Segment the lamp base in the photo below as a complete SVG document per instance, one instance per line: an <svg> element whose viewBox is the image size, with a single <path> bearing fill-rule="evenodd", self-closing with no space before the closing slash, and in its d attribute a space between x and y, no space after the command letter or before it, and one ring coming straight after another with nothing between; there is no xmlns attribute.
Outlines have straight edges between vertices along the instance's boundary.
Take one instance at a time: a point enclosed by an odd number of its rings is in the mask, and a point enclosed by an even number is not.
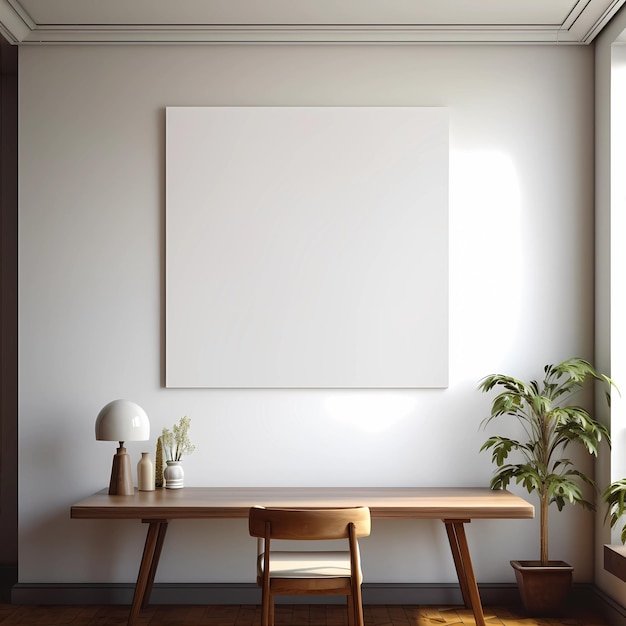
<svg viewBox="0 0 626 626"><path fill-rule="evenodd" d="M133 480L130 457L127 453L125 448L120 441L120 446L114 456L113 461L112 470L108 494L111 495L134 495L134 491Z"/></svg>

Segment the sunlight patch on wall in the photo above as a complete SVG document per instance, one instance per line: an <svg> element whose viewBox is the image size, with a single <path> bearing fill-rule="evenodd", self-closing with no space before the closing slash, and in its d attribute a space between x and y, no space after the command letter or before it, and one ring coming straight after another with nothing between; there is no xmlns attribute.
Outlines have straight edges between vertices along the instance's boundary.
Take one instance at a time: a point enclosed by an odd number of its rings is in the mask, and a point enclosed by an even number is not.
<svg viewBox="0 0 626 626"><path fill-rule="evenodd" d="M507 354L514 342L523 310L524 286L526 281L522 237L521 191L516 165L509 156L499 151L452 151L450 161L450 328L451 368L455 367L462 371L489 370ZM464 345L463 354L454 355L454 347ZM466 360L472 363L467 367Z"/></svg>
<svg viewBox="0 0 626 626"><path fill-rule="evenodd" d="M326 411L337 421L348 424L361 431L371 433L381 432L390 429L398 422L406 418L414 409L416 405L415 395L408 392L367 390L367 392L356 391L330 395L324 402Z"/></svg>

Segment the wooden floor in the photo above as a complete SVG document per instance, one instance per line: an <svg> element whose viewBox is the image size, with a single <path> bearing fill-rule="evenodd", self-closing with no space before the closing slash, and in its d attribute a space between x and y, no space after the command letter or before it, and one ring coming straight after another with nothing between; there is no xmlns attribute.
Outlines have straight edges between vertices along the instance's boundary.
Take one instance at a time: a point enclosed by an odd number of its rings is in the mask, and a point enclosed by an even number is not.
<svg viewBox="0 0 626 626"><path fill-rule="evenodd" d="M126 624L129 611L129 606L106 606L96 605L74 606L20 606L0 603L0 625L41 626L121 626ZM192 606L162 605L148 607L142 611L137 626L260 626L260 607L252 605ZM366 626L432 626L471 625L475 624L472 611L459 607L403 606L383 606L365 605L364 612ZM572 607L560 618L530 618L524 615L520 607L485 606L484 611L487 624L495 626L606 626L610 623L604 620L599 613L590 609ZM277 605L276 610L276 626L346 626L345 609L340 605Z"/></svg>

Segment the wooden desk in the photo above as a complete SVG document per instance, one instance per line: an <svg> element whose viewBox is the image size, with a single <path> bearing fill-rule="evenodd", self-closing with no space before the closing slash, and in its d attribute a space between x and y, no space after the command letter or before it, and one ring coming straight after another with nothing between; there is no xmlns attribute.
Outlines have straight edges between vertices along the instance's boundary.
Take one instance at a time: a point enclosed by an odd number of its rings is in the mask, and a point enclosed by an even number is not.
<svg viewBox="0 0 626 626"><path fill-rule="evenodd" d="M71 506L71 517L75 519L137 519L148 524L148 530L127 626L133 626L141 609L148 603L169 521L179 519L247 518L249 507L255 505L294 508L369 506L372 518L409 518L442 520L446 528L465 606L473 610L477 626L486 626L477 585L470 557L464 525L474 519L534 518L534 506L507 491L493 491L487 488L226 488L199 488L187 487L179 490L159 489L153 492L138 492L133 496L109 496L105 489Z"/></svg>

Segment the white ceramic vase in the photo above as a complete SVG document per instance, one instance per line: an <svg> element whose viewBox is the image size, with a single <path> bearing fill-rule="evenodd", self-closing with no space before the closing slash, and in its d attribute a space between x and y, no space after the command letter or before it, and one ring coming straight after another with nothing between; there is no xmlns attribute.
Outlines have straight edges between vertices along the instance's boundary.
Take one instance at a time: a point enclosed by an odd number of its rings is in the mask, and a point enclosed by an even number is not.
<svg viewBox="0 0 626 626"><path fill-rule="evenodd" d="M165 487L168 489L176 489L184 487L184 471L181 461L168 461L166 463L166 467L163 473L165 481Z"/></svg>

